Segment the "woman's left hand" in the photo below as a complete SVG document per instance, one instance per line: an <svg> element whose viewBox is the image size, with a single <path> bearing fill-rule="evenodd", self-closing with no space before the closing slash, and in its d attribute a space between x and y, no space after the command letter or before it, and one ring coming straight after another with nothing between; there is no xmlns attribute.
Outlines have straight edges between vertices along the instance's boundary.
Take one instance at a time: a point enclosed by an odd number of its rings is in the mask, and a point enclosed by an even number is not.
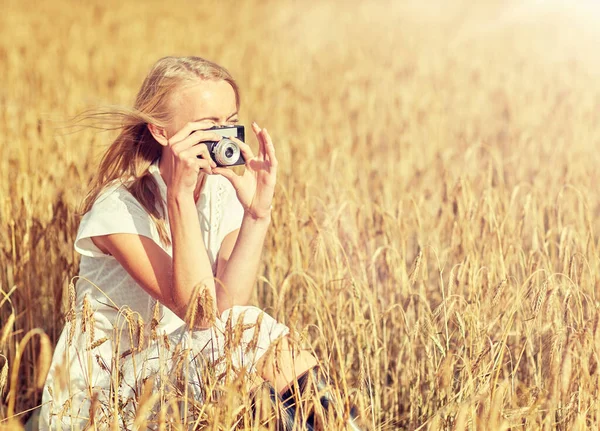
<svg viewBox="0 0 600 431"><path fill-rule="evenodd" d="M212 172L222 175L229 180L235 189L239 200L247 213L255 219L265 219L270 217L275 186L278 162L275 155L275 150L270 136L265 128L261 128L254 122L252 128L259 142L259 151L256 157L249 146L236 138L232 138L239 146L245 161L245 170L243 175L238 175L228 168L213 168Z"/></svg>

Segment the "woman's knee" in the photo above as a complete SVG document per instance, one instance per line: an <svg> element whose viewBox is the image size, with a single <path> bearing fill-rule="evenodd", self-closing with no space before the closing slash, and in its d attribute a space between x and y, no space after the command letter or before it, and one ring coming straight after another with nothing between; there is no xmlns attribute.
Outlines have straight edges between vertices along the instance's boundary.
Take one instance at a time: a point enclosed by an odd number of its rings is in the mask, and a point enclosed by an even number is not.
<svg viewBox="0 0 600 431"><path fill-rule="evenodd" d="M272 383L280 391L299 376L308 370L318 365L318 361L312 353L307 350L301 349L287 335L276 342L271 352L262 356L256 365L257 372L266 380Z"/></svg>

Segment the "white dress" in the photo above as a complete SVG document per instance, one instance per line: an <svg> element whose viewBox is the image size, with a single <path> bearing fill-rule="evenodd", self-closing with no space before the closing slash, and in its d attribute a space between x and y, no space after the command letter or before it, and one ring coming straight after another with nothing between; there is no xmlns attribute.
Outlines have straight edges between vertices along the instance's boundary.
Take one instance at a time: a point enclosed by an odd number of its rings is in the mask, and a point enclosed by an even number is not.
<svg viewBox="0 0 600 431"><path fill-rule="evenodd" d="M255 364L274 341L287 334L289 329L258 308L249 306L236 306L223 312L209 330L190 330L181 319L146 293L114 258L101 252L90 239L94 236L115 233L128 233L146 236L154 241L172 257L172 247L161 244L155 225L139 202L120 184L114 184L99 195L90 211L82 217L75 243L75 250L82 255L79 276L75 285L75 314L69 315L56 347L48 376L43 389L40 429L83 429L89 420L91 404L95 406L95 422L109 426L111 405L119 404L123 417L119 421L122 428L130 428L134 420L137 398L148 376L163 376L163 382L158 377L153 385L161 385L163 392L168 384L164 376L175 375L173 368L185 362L187 368L186 382L189 394L201 402L203 394L202 379L208 362L212 372L222 375L228 370L253 372ZM224 237L241 226L243 210L230 183L222 176L215 175L207 177L197 205L203 240L214 272L217 255ZM159 185L162 199L166 202L166 186L160 174L157 159L149 169ZM231 361L224 361L226 354Z"/></svg>

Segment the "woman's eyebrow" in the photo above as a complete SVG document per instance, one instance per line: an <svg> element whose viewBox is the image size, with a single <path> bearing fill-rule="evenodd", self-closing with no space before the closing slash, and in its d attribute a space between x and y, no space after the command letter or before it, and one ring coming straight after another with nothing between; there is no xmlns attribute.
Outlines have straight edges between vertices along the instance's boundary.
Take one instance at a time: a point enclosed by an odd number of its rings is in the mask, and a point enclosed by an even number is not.
<svg viewBox="0 0 600 431"><path fill-rule="evenodd" d="M205 117L200 119L194 120L194 122L198 122L206 120L210 120L218 123L219 119L220 118L212 116L214 117ZM227 120L229 120L233 117L237 115L238 115L238 110L227 117Z"/></svg>

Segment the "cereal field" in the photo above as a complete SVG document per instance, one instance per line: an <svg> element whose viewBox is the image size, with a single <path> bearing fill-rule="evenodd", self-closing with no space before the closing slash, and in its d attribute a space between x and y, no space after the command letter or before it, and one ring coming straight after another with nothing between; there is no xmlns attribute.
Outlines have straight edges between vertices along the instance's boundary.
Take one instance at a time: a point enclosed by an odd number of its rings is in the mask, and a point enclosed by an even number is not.
<svg viewBox="0 0 600 431"><path fill-rule="evenodd" d="M41 402L40 387L69 306L68 285L79 269L73 246L79 220L75 212L112 132L73 128L69 119L86 109L106 105L130 106L145 74L156 59L166 55L200 55L229 68L242 90L241 124L255 120L269 129L278 152L280 171L273 218L254 301L279 320L297 329L304 344L315 351L333 378L336 396L359 407L366 430L579 430L600 428L600 219L600 25L600 7L594 1L333 1L129 1L3 0L0 27L0 429L18 429ZM244 429L239 399L209 400L194 419L210 430ZM162 429L177 429L182 425L166 409Z"/></svg>

